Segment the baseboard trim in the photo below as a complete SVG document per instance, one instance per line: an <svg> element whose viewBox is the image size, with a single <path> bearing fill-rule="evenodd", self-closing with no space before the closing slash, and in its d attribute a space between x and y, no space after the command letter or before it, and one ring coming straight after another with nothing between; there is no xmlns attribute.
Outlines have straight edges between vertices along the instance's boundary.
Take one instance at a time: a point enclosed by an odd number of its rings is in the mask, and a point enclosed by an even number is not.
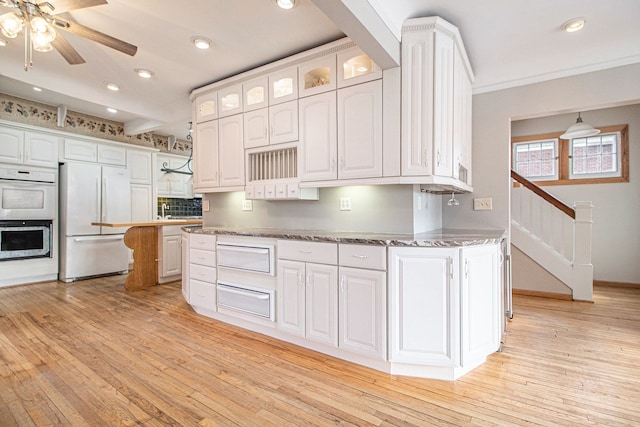
<svg viewBox="0 0 640 427"><path fill-rule="evenodd" d="M594 280L593 282L594 286L600 286L617 287L636 288L640 288L640 283L619 282L611 281Z"/></svg>
<svg viewBox="0 0 640 427"><path fill-rule="evenodd" d="M516 295L531 296L545 298L564 300L569 300L569 301L573 300L572 294L567 294L547 292L531 290L519 289L512 289L512 294Z"/></svg>

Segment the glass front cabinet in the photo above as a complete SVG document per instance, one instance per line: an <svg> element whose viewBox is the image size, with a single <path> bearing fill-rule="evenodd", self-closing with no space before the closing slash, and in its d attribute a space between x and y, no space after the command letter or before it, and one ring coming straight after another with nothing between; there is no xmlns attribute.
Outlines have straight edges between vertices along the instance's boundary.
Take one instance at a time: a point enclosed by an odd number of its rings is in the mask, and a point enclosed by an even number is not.
<svg viewBox="0 0 640 427"><path fill-rule="evenodd" d="M249 81L243 84L244 112L252 111L269 106L268 105L268 76L265 76Z"/></svg>
<svg viewBox="0 0 640 427"><path fill-rule="evenodd" d="M269 105L273 105L298 99L298 82L297 67L291 67L274 73L269 75Z"/></svg>
<svg viewBox="0 0 640 427"><path fill-rule="evenodd" d="M227 87L218 91L219 107L219 117L227 117L242 112L242 100L243 96L241 83L236 85Z"/></svg>
<svg viewBox="0 0 640 427"><path fill-rule="evenodd" d="M299 97L304 97L336 89L336 55L333 54L304 63L298 67Z"/></svg>
<svg viewBox="0 0 640 427"><path fill-rule="evenodd" d="M366 82L373 80L382 78L382 70L376 63L358 47L354 47L337 53L338 73L338 79L337 84L338 88L349 86Z"/></svg>

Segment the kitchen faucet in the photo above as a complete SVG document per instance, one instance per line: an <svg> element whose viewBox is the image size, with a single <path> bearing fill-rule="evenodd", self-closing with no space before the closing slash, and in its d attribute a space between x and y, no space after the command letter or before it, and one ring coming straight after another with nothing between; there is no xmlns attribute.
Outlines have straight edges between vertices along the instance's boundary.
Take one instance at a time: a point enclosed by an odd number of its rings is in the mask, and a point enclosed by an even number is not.
<svg viewBox="0 0 640 427"><path fill-rule="evenodd" d="M171 208L166 203L162 203L161 208L161 219L164 219L170 217L170 215L166 216L165 215L165 210L167 211Z"/></svg>

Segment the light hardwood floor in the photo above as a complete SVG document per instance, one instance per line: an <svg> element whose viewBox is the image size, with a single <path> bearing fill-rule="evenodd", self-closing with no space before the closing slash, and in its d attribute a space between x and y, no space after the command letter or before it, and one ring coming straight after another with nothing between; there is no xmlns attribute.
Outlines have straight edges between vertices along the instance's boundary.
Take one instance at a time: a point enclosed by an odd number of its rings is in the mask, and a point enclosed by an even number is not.
<svg viewBox="0 0 640 427"><path fill-rule="evenodd" d="M515 313L503 352L493 354L485 364L454 383L386 375L196 315L183 300L177 283L126 293L123 275L68 284L56 282L0 289L0 426L82 426L141 425L146 426L387 425L547 425L551 426L640 425L640 288L595 287L595 304L515 296Z"/></svg>

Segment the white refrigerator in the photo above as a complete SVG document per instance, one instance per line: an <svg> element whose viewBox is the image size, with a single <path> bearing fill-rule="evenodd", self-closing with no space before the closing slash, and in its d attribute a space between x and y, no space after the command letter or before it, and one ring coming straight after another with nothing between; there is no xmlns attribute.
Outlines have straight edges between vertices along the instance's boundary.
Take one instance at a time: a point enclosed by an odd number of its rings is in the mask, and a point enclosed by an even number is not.
<svg viewBox="0 0 640 427"><path fill-rule="evenodd" d="M129 171L125 168L86 163L76 163L68 162L60 166L60 218L61 250L59 280L66 282L89 277L118 273L126 273L128 269L129 252L124 243L124 233L127 228L116 228L92 226L92 222L126 223L131 221L131 199Z"/></svg>

